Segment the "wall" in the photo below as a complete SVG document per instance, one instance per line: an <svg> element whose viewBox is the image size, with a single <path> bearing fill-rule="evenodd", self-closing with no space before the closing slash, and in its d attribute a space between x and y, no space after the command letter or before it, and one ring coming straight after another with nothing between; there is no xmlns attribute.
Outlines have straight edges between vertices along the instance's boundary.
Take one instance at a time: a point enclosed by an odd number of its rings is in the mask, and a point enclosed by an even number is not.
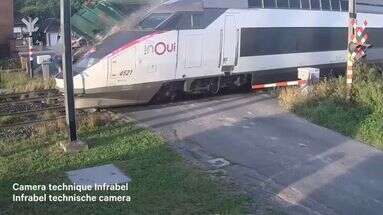
<svg viewBox="0 0 383 215"><path fill-rule="evenodd" d="M10 55L10 43L11 45L10 39L12 38L13 28L14 19L13 16L13 0L0 0L0 57L6 57Z"/></svg>

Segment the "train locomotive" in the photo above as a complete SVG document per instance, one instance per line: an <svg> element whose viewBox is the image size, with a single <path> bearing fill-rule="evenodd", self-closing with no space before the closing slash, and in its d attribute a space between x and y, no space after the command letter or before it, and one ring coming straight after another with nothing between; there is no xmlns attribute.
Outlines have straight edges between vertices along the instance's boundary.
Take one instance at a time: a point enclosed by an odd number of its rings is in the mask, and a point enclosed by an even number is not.
<svg viewBox="0 0 383 215"><path fill-rule="evenodd" d="M191 94L206 93L214 94L225 88L236 88L249 86L256 81L257 75L261 73L276 77L280 75L281 71L294 70L300 67L314 67L323 69L329 69L346 65L348 12L346 7L348 3L343 0L170 0L154 8L134 29L122 30L110 36L94 47L80 60L74 66L74 88L76 96L76 107L106 107L139 104L145 104L157 98L171 98L180 93L187 93ZM358 11L358 20L368 20L369 41L374 47L368 52L368 61L383 61L383 5L366 5L363 11ZM57 88L62 90L65 86L62 77L58 76L56 80Z"/></svg>

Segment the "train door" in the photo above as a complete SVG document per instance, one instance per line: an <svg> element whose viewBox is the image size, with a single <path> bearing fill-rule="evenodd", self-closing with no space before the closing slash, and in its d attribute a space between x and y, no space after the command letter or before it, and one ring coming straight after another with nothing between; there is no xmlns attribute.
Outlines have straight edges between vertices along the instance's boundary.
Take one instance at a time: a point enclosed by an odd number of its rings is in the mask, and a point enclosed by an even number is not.
<svg viewBox="0 0 383 215"><path fill-rule="evenodd" d="M200 28L198 21L201 15L200 14L184 13L179 27L178 42L177 74L177 78L187 78L203 76L204 74L203 65L204 67L204 36L205 38L204 30Z"/></svg>
<svg viewBox="0 0 383 215"><path fill-rule="evenodd" d="M202 65L202 34L200 33L192 33L190 34L184 34L183 36L185 48L185 68L200 68Z"/></svg>
<svg viewBox="0 0 383 215"><path fill-rule="evenodd" d="M236 19L235 14L229 14L225 16L225 19L223 31L221 34L222 45L221 56L221 67L222 71L227 72L231 72L237 64L238 59L239 39L239 31L236 24Z"/></svg>

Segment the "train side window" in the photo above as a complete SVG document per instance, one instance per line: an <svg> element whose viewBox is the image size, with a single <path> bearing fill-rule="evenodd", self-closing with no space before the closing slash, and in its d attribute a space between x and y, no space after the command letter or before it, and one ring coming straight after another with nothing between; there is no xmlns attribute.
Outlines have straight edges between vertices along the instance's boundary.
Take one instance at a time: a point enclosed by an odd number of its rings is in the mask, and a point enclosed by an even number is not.
<svg viewBox="0 0 383 215"><path fill-rule="evenodd" d="M348 3L349 5L348 1L342 0L341 1L341 10L344 11L348 11Z"/></svg>
<svg viewBox="0 0 383 215"><path fill-rule="evenodd" d="M280 8L288 8L289 7L289 3L288 0L277 0L277 7Z"/></svg>
<svg viewBox="0 0 383 215"><path fill-rule="evenodd" d="M150 15L142 21L141 20L140 26L141 28L146 29L153 29L157 27L163 22L167 19L173 14L170 13L154 13Z"/></svg>
<svg viewBox="0 0 383 215"><path fill-rule="evenodd" d="M318 0L311 0L311 9L314 10L320 10L320 1Z"/></svg>
<svg viewBox="0 0 383 215"><path fill-rule="evenodd" d="M250 0L248 1L249 7L251 7L262 8L263 6L262 0Z"/></svg>
<svg viewBox="0 0 383 215"><path fill-rule="evenodd" d="M191 17L191 27L194 29L203 29L204 27L204 15L202 14L192 14Z"/></svg>
<svg viewBox="0 0 383 215"><path fill-rule="evenodd" d="M180 24L181 20L181 17L183 17L179 14L174 15L172 18L171 17L169 21L162 26L159 27L159 30L174 30L179 29Z"/></svg>
<svg viewBox="0 0 383 215"><path fill-rule="evenodd" d="M267 8L275 8L276 7L275 3L277 2L274 0L264 0L264 7Z"/></svg>
<svg viewBox="0 0 383 215"><path fill-rule="evenodd" d="M340 11L340 1L338 0L331 0L331 6L333 11Z"/></svg>
<svg viewBox="0 0 383 215"><path fill-rule="evenodd" d="M329 0L321 0L322 11L323 10L330 10L330 4Z"/></svg>
<svg viewBox="0 0 383 215"><path fill-rule="evenodd" d="M301 8L300 1L301 0L290 0L290 8L298 9Z"/></svg>
<svg viewBox="0 0 383 215"><path fill-rule="evenodd" d="M301 0L302 4L302 9L310 9L310 2L309 1L311 0Z"/></svg>
<svg viewBox="0 0 383 215"><path fill-rule="evenodd" d="M192 21L191 23L192 18L191 14L183 14L181 20L180 19L179 29L184 30L188 29L192 29Z"/></svg>

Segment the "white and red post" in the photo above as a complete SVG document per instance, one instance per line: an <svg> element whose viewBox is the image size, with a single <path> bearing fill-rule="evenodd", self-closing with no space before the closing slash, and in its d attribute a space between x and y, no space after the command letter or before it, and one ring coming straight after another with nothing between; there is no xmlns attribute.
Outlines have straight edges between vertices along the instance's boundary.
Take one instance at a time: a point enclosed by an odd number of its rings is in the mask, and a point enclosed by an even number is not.
<svg viewBox="0 0 383 215"><path fill-rule="evenodd" d="M32 79L34 75L33 72L33 58L34 60L33 55L33 39L32 32L30 32L29 37L29 45L28 49L29 57L29 62L28 64L29 74Z"/></svg>
<svg viewBox="0 0 383 215"><path fill-rule="evenodd" d="M353 54L350 49L350 45L352 42L355 36L355 31L357 24L356 17L357 19L356 6L356 0L349 0L349 13L348 34L348 40L347 65L347 70L346 75L348 90L348 96L350 100L352 92L353 72L354 62L355 56L353 56Z"/></svg>

